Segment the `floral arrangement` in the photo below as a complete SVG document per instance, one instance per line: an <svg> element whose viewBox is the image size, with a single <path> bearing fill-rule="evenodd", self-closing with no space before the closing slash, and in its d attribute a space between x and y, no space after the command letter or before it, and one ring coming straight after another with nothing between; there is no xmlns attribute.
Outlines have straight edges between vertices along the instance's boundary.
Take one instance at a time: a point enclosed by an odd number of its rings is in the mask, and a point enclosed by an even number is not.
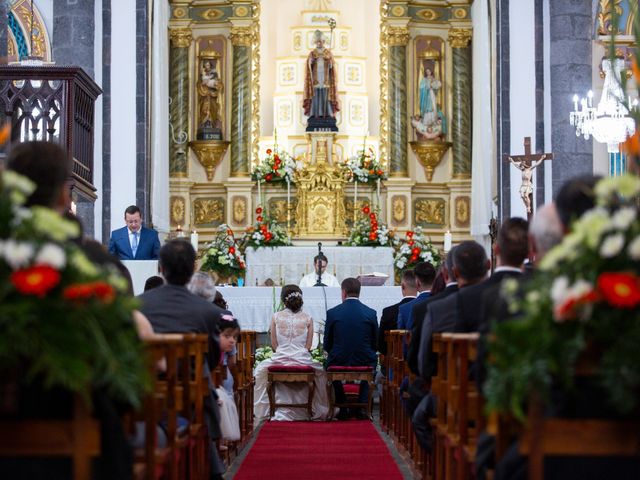
<svg viewBox="0 0 640 480"><path fill-rule="evenodd" d="M347 174L347 180L351 182L372 183L378 180L387 180L387 175L378 159L377 159L373 149L371 147L364 149L356 155L351 157L346 161L345 166Z"/></svg>
<svg viewBox="0 0 640 480"><path fill-rule="evenodd" d="M505 284L510 311L521 314L517 320L494 325L494 337L489 345L491 362L485 387L490 409L510 412L520 419L524 418L526 401L531 391L535 391L544 399L548 398L551 387L571 388L576 366L588 360L611 406L620 413L627 413L638 407L640 382L640 244L640 221L637 202L640 195L640 178L628 175L601 180L595 187L597 205L572 224L571 231L560 244L548 253L541 262L537 276L519 290L517 282Z"/></svg>
<svg viewBox="0 0 640 480"><path fill-rule="evenodd" d="M363 218L359 219L354 225L347 241L347 245L358 246L394 246L394 232L390 231L388 227L383 223L379 223L377 215L367 204L362 209Z"/></svg>
<svg viewBox="0 0 640 480"><path fill-rule="evenodd" d="M236 242L233 232L226 223L219 226L217 234L213 241L205 246L201 261L201 270L214 272L222 277L243 276L246 267L244 258L239 247Z"/></svg>
<svg viewBox="0 0 640 480"><path fill-rule="evenodd" d="M298 162L286 152L280 152L267 149L266 152L267 156L263 159L261 163L254 168L251 175L252 180L262 182L268 183L285 182L294 183L294 172L301 167Z"/></svg>
<svg viewBox="0 0 640 480"><path fill-rule="evenodd" d="M394 256L394 265L398 270L402 270L412 268L419 262L429 262L436 268L440 265L441 257L438 249L433 246L430 240L424 234L421 227L416 227L415 231L407 231L405 239L399 241L399 245Z"/></svg>
<svg viewBox="0 0 640 480"><path fill-rule="evenodd" d="M254 369L257 365L265 360L270 359L273 355L273 350L271 346L265 346L256 348L254 358L255 358Z"/></svg>
<svg viewBox="0 0 640 480"><path fill-rule="evenodd" d="M274 220L269 218L265 215L262 207L256 207L256 223L247 229L242 239L243 250L249 247L257 248L266 247L287 246L291 244L286 228Z"/></svg>
<svg viewBox="0 0 640 480"><path fill-rule="evenodd" d="M89 400L95 388L103 389L111 398L136 406L149 383L144 354L133 321L133 311L138 302L126 293L128 284L115 267L99 266L91 262L72 239L80 236L78 226L60 216L57 212L41 206L25 207L25 201L35 188L31 181L7 169L0 175L0 370L5 378L12 378L11 372L19 372L20 377L39 382L46 387L62 387Z"/></svg>

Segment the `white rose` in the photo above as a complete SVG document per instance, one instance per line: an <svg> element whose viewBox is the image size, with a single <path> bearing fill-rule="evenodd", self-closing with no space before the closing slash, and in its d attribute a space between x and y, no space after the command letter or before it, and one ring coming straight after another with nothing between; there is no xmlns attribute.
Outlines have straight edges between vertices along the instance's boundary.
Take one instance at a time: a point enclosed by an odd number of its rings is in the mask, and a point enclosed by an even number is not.
<svg viewBox="0 0 640 480"><path fill-rule="evenodd" d="M634 260L640 260L640 236L638 236L633 240L632 240L628 247L628 253L630 257Z"/></svg>
<svg viewBox="0 0 640 480"><path fill-rule="evenodd" d="M617 255L622 249L624 245L625 241L624 235L621 233L613 235L607 236L603 242L600 248L600 253L603 257L607 258L611 258Z"/></svg>
<svg viewBox="0 0 640 480"><path fill-rule="evenodd" d="M52 243L47 243L41 248L36 257L35 263L48 265L56 269L61 269L65 264L66 260L66 256L64 250L60 247Z"/></svg>
<svg viewBox="0 0 640 480"><path fill-rule="evenodd" d="M569 279L565 276L560 276L555 279L552 285L551 292L551 297L554 304L562 303L569 294Z"/></svg>
<svg viewBox="0 0 640 480"><path fill-rule="evenodd" d="M612 219L612 223L614 227L620 230L626 230L636 218L636 208L626 207L617 211L614 215Z"/></svg>
<svg viewBox="0 0 640 480"><path fill-rule="evenodd" d="M28 265L34 254L34 248L30 243L22 242L17 242L12 239L8 239L4 244L1 250L6 262L15 270Z"/></svg>

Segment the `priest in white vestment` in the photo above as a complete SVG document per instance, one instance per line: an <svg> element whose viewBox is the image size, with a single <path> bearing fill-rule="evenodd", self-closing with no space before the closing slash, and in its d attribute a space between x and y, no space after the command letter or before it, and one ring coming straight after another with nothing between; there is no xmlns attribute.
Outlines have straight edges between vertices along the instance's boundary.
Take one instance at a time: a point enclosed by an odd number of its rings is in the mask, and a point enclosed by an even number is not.
<svg viewBox="0 0 640 480"><path fill-rule="evenodd" d="M331 287L340 287L340 284L335 276L327 272L326 272L328 261L324 255L320 254L314 258L314 272L303 276L299 285L301 287L312 287L316 285L318 276L318 268L321 273L321 281L324 286Z"/></svg>

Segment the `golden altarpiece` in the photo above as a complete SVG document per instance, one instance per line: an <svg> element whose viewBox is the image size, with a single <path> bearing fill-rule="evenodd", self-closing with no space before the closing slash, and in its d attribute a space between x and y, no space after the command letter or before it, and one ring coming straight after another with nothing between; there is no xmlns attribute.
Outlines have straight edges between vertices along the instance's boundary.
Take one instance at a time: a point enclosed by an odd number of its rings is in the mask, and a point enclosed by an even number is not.
<svg viewBox="0 0 640 480"><path fill-rule="evenodd" d="M254 223L256 205L263 203L270 215L285 224L290 217L293 242L317 239L345 240L355 215L365 203L376 203L374 189L346 182L338 172L338 165L364 148L373 150L384 166L389 179L382 183L379 202L380 218L401 234L420 225L435 243L441 242L444 231L450 230L456 242L469 237L471 185L471 0L457 1L397 0L340 2L336 0L171 0L169 29L170 143L170 208L172 228L198 229L201 241L208 241L223 222L239 233ZM306 132L307 120L302 107L304 72L316 29L322 31L335 58L340 111L335 115L338 132ZM288 152L305 166L296 173L289 197L282 187L262 185L263 199L258 198L257 184L251 180L251 172L274 144L276 129L279 148ZM336 22L335 30L329 27L330 18Z"/></svg>

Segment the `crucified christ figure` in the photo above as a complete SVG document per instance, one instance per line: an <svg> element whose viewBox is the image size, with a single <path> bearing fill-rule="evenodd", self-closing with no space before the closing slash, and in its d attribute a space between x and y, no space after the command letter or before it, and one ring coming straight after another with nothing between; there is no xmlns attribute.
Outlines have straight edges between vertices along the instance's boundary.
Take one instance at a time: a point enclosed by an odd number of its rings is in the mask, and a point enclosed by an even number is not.
<svg viewBox="0 0 640 480"><path fill-rule="evenodd" d="M525 205L527 213L532 213L532 207L533 183L532 181L534 169L546 159L546 154L544 154L537 160L533 161L530 163L525 160L516 161L511 157L509 157L512 165L522 171L522 183L519 190L519 193Z"/></svg>

